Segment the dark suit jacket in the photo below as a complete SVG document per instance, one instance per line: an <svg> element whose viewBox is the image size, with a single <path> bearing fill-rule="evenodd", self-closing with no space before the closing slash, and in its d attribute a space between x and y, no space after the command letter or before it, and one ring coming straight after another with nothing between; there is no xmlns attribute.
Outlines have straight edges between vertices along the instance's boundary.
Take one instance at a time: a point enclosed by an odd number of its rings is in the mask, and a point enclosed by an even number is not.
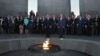
<svg viewBox="0 0 100 56"><path fill-rule="evenodd" d="M84 23L83 17L82 19L77 18L79 19L77 19L78 28L79 28L83 27Z"/></svg>
<svg viewBox="0 0 100 56"><path fill-rule="evenodd" d="M58 23L58 27L61 28L65 27L65 19L60 20L59 18Z"/></svg>
<svg viewBox="0 0 100 56"><path fill-rule="evenodd" d="M3 25L8 25L8 18L4 18L3 23Z"/></svg>
<svg viewBox="0 0 100 56"><path fill-rule="evenodd" d="M45 19L44 22L44 26L48 28L49 27L53 25L53 20L51 19Z"/></svg>
<svg viewBox="0 0 100 56"><path fill-rule="evenodd" d="M85 22L86 20L86 25L87 27L91 27L92 25L92 20L91 19L89 20L86 19Z"/></svg>

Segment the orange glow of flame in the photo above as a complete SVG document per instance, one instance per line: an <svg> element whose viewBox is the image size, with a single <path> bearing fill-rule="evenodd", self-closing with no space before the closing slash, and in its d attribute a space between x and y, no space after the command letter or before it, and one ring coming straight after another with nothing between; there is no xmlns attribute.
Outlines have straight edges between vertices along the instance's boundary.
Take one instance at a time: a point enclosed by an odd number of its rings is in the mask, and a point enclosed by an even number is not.
<svg viewBox="0 0 100 56"><path fill-rule="evenodd" d="M49 50L50 49L49 46L50 43L48 38L44 43L43 41L43 47L42 45L43 49L44 50Z"/></svg>

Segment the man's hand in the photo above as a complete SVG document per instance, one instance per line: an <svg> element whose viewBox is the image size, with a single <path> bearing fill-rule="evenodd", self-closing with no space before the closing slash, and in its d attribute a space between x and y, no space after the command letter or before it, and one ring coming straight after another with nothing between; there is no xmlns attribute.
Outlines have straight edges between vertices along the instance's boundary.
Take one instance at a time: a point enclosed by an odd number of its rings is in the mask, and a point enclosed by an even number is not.
<svg viewBox="0 0 100 56"><path fill-rule="evenodd" d="M49 27L52 28L52 26Z"/></svg>

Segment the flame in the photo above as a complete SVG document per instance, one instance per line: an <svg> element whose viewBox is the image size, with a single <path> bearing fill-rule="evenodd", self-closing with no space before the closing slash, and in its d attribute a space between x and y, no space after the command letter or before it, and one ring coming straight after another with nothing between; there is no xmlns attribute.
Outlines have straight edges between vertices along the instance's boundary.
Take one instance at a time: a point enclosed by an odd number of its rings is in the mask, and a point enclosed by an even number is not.
<svg viewBox="0 0 100 56"><path fill-rule="evenodd" d="M44 50L49 50L50 49L49 46L50 43L48 38L44 43L43 41L43 47L42 45L43 49Z"/></svg>

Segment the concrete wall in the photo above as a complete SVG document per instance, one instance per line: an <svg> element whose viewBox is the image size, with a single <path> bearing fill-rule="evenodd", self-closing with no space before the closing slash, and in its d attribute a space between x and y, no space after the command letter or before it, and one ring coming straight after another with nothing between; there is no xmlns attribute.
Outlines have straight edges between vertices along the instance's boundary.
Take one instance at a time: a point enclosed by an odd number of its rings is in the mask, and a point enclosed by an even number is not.
<svg viewBox="0 0 100 56"><path fill-rule="evenodd" d="M10 15L15 16L19 15L22 16L26 16L28 11L28 0L0 0L0 16L6 16Z"/></svg>
<svg viewBox="0 0 100 56"><path fill-rule="evenodd" d="M89 14L93 15L98 14L100 15L100 0L79 0L80 2L80 14L82 15Z"/></svg>
<svg viewBox="0 0 100 56"><path fill-rule="evenodd" d="M89 54L93 56L100 56L100 42L91 41L85 40L71 39L67 39L61 40L57 38L51 38L50 42L53 44L59 45L62 49L67 49L74 50L82 52ZM9 51L17 50L22 49L26 49L30 46L36 44L43 43L41 42L45 41L45 38L28 38L24 39L17 39L3 40L0 41L0 53L3 53Z"/></svg>
<svg viewBox="0 0 100 56"><path fill-rule="evenodd" d="M57 16L61 14L61 13L65 15L66 16L68 16L70 13L70 0L38 0L38 13L40 16L44 16L48 14L51 15L57 15Z"/></svg>

